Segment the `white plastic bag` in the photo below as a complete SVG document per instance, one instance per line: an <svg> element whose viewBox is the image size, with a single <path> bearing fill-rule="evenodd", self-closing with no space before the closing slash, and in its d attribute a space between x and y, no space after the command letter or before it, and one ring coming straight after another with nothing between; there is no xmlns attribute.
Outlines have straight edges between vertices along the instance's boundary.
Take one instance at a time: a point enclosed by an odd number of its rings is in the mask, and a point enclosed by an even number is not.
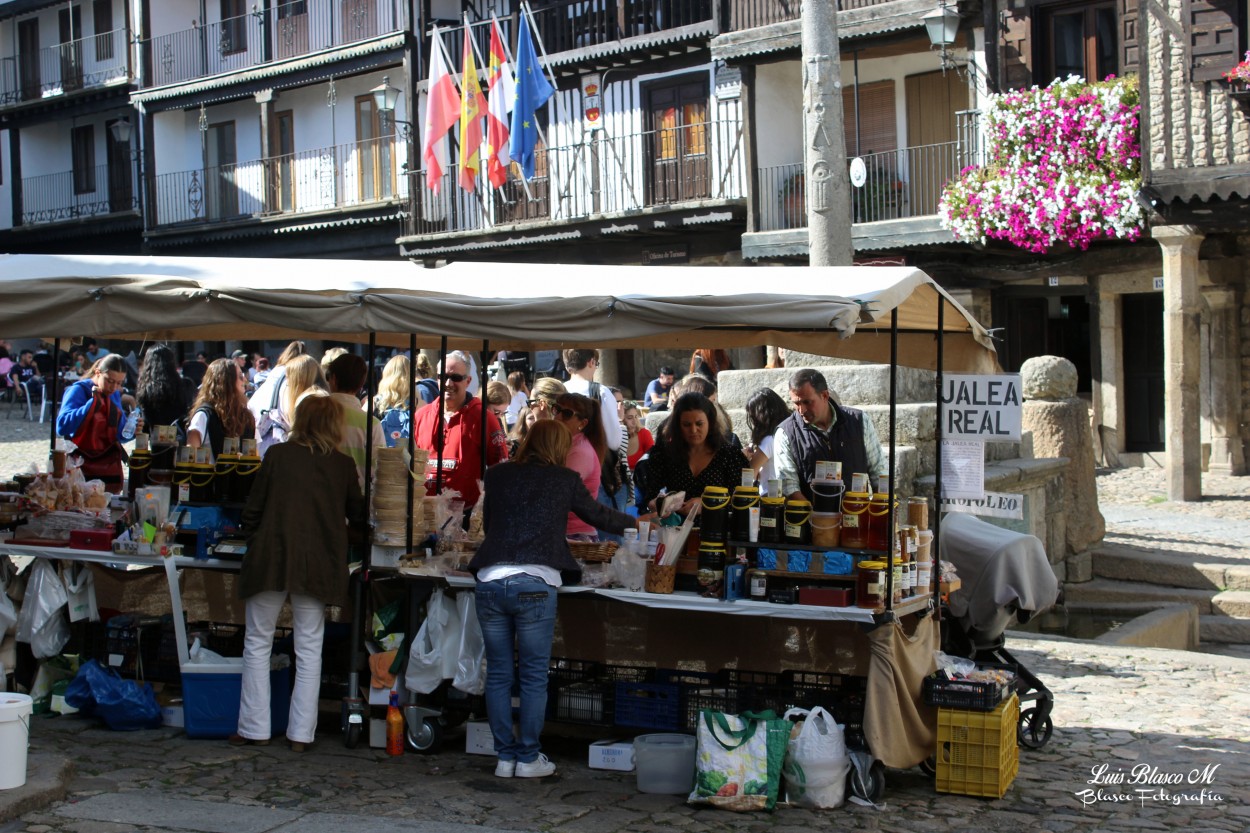
<svg viewBox="0 0 1250 833"><path fill-rule="evenodd" d="M454 602L440 589L434 591L427 604L426 616L410 649L407 669L405 675L405 684L409 690L427 694L432 692L446 679L451 679L455 676L458 657L460 633L460 618Z"/></svg>
<svg viewBox="0 0 1250 833"><path fill-rule="evenodd" d="M846 778L850 768L850 759L845 746L843 729L829 712L819 706L811 710L793 709L786 712L785 717L806 716L798 734L789 741L783 771L789 803L802 807L817 809L829 809L841 806L845 798Z"/></svg>
<svg viewBox="0 0 1250 833"><path fill-rule="evenodd" d="M97 604L92 570L88 565L81 563L69 563L64 565L62 578L67 594L68 619L71 623L83 620L98 622L100 617Z"/></svg>
<svg viewBox="0 0 1250 833"><path fill-rule="evenodd" d="M65 613L68 596L55 568L47 560L40 558L34 563L21 608L18 615L16 637L18 641L28 642L35 657L41 659L57 655L68 641L70 636L70 629Z"/></svg>
<svg viewBox="0 0 1250 833"><path fill-rule="evenodd" d="M474 695L483 694L485 686L485 647L483 634L476 613L474 593L462 592L456 595L456 605L461 623L461 633L459 643L457 668L453 681L453 687L468 694Z"/></svg>
<svg viewBox="0 0 1250 833"><path fill-rule="evenodd" d="M5 582L0 581L0 643L3 643L7 632L14 627L17 621L17 612L15 607L7 594L7 587Z"/></svg>

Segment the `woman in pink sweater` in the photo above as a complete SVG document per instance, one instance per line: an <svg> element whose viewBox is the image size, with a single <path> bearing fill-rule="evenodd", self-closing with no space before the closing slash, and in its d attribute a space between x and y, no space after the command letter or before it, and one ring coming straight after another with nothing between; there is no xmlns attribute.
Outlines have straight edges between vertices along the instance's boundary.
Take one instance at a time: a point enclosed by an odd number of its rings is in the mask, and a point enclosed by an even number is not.
<svg viewBox="0 0 1250 833"><path fill-rule="evenodd" d="M607 448L599 403L583 395L567 393L560 396L557 401L553 417L573 435L572 445L565 461L565 466L577 472L586 488L592 495L598 493L601 477L602 464ZM598 539L597 530L570 512L566 529L566 536L573 539L594 541Z"/></svg>

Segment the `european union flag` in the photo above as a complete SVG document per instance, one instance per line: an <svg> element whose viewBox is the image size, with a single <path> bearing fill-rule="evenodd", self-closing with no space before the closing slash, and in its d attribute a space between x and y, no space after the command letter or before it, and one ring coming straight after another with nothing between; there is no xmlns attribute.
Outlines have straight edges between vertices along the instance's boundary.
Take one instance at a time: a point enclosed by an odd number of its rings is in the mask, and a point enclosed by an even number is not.
<svg viewBox="0 0 1250 833"><path fill-rule="evenodd" d="M545 104L555 91L545 76L537 58L527 16L522 15L518 37L516 68L516 100L511 116L509 148L511 159L520 165L524 179L528 182L535 174L535 150L538 134L536 110Z"/></svg>

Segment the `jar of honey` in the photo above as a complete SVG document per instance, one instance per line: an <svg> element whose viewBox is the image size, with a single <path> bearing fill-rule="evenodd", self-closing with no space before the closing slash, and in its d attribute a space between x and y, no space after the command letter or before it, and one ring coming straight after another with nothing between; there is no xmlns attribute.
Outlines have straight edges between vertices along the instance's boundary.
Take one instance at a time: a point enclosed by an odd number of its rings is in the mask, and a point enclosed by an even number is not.
<svg viewBox="0 0 1250 833"><path fill-rule="evenodd" d="M869 494L865 492L846 492L842 503L841 546L853 549L867 549L869 545L868 537L869 521L871 517L868 513L870 498Z"/></svg>
<svg viewBox="0 0 1250 833"><path fill-rule="evenodd" d="M881 609L884 605L886 563L878 561L860 561L857 567L856 606L863 608Z"/></svg>

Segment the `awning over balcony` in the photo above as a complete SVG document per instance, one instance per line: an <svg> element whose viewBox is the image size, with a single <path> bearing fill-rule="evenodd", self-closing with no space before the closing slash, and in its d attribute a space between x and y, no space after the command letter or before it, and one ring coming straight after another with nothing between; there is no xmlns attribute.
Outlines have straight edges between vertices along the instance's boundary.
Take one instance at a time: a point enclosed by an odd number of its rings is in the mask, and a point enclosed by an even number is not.
<svg viewBox="0 0 1250 833"><path fill-rule="evenodd" d="M595 285L629 288L629 294L581 295L591 268L582 265L457 263L430 271L406 262L206 258L172 258L0 255L0 289L9 300L0 311L0 331L11 337L87 336L140 339L204 339L320 337L364 341L374 331L382 344L405 346L410 332L426 347L445 334L454 346L477 350L488 339L492 349L538 349L580 344L609 348L680 348L776 345L806 352L875 361L889 360L890 311L899 310L899 361L903 365L932 369L939 297L950 305L945 316L946 370L992 371L997 366L993 344L986 331L927 275L913 268L855 267L796 267L776 271L752 268L594 266Z"/></svg>

